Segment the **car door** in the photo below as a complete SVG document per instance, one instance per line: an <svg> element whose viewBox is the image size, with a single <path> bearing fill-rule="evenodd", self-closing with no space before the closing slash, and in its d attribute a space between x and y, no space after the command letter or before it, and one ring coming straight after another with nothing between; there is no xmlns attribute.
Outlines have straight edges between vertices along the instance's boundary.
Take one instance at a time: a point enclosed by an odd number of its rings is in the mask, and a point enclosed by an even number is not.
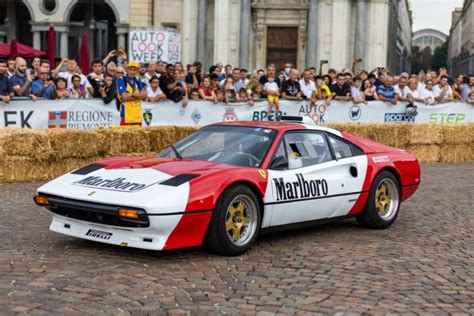
<svg viewBox="0 0 474 316"><path fill-rule="evenodd" d="M269 190L265 203L271 214L269 226L276 226L306 221L328 218L340 209L343 199L340 194L344 188L344 181L338 160L334 159L328 140L324 132L309 130L293 131L285 133L276 151L269 169Z"/></svg>

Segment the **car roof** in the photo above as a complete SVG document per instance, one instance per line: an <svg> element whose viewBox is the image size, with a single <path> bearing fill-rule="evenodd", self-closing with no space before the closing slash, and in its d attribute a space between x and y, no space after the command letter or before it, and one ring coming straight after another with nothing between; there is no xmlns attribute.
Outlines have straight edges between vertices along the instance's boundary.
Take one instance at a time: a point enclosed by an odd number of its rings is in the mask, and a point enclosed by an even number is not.
<svg viewBox="0 0 474 316"><path fill-rule="evenodd" d="M211 125L239 126L256 127L267 128L271 128L279 131L280 132L284 132L290 130L299 130L304 129L326 131L341 137L342 135L340 132L334 129L316 125L312 125L295 122L282 122L260 121L234 121L232 122L219 122Z"/></svg>

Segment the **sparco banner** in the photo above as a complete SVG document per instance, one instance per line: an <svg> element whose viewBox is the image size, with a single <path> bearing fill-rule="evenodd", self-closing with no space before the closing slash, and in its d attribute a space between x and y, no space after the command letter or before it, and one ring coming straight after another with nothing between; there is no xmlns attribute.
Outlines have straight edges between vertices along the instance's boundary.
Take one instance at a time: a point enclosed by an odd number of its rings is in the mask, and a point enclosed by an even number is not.
<svg viewBox="0 0 474 316"><path fill-rule="evenodd" d="M172 31L160 30L149 28L145 29L131 29L129 32L129 47L128 52L130 60L133 60L141 62L158 61L164 61L172 63L180 61L180 48L181 38L180 33Z"/></svg>
<svg viewBox="0 0 474 316"><path fill-rule="evenodd" d="M464 103L448 103L432 106L418 105L418 115L410 116L405 113L405 104L400 103L393 105L377 101L366 104L354 104L350 102L332 102L330 106L320 103L313 107L306 101L280 101L280 108L283 115L305 116L311 118L316 124L329 123L373 123L396 122L431 123L461 123L474 122L474 107ZM70 100L52 101L40 100L35 102L27 101L13 101L9 104L2 103L0 107L0 127L45 128L66 128L85 129L118 125L119 121L119 113L116 109L115 102L106 105L100 100L91 100ZM168 101L153 103L143 103L143 126L170 125L200 126L223 121L252 120L256 121L274 119L268 116L266 100L255 102L254 106L250 106L246 103L223 104L206 101L190 101L187 107L183 108L180 103Z"/></svg>

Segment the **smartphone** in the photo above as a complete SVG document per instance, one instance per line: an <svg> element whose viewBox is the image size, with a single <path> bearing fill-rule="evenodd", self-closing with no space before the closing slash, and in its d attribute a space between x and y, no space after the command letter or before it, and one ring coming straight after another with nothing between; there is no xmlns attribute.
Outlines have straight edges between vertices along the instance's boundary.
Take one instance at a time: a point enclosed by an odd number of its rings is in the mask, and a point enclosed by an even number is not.
<svg viewBox="0 0 474 316"><path fill-rule="evenodd" d="M82 84L80 86L80 91L81 93L85 91L85 86L86 85Z"/></svg>

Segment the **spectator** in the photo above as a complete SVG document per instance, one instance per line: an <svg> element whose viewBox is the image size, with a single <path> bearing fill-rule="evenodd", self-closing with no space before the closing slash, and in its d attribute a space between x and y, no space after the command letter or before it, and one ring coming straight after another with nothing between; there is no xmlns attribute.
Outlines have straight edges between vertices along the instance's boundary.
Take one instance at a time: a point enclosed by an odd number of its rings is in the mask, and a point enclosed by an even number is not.
<svg viewBox="0 0 474 316"><path fill-rule="evenodd" d="M98 90L102 99L105 104L108 104L114 100L116 96L116 89L115 78L109 74L105 74L103 84L100 84Z"/></svg>
<svg viewBox="0 0 474 316"><path fill-rule="evenodd" d="M32 82L31 87L31 93L32 93L37 97L41 97L50 100L54 99L54 95L55 85L53 81L52 80L48 80L49 72L47 72L47 68L41 67L37 70L38 78L38 79Z"/></svg>
<svg viewBox="0 0 474 316"><path fill-rule="evenodd" d="M332 96L331 92L328 86L326 85L321 76L320 77L319 75L315 77L315 89L311 97L311 106L314 106L318 100L326 100L325 105L329 106Z"/></svg>
<svg viewBox="0 0 474 316"><path fill-rule="evenodd" d="M137 78L138 69L140 65L137 61L130 61L127 65L127 73L124 77L117 79L117 96L120 103L120 115L121 119L120 124L121 126L132 125L141 126L143 121L142 112L141 101L147 97L146 90L141 80Z"/></svg>
<svg viewBox="0 0 474 316"><path fill-rule="evenodd" d="M181 102L183 107L186 107L188 102L187 93L186 87L184 86L183 81L176 78L175 75L175 66L172 64L168 64L166 67L166 75L162 75L160 78L160 87L163 92L166 96L168 100L169 99L176 103Z"/></svg>
<svg viewBox="0 0 474 316"><path fill-rule="evenodd" d="M115 78L117 79L122 78L124 77L126 72L124 67L120 66L117 66L115 69ZM107 74L109 74L108 72Z"/></svg>
<svg viewBox="0 0 474 316"><path fill-rule="evenodd" d="M407 91L407 100L411 103L418 102L426 104L426 102L420 94L419 96L418 89L418 80L414 78L412 78L408 80Z"/></svg>
<svg viewBox="0 0 474 316"><path fill-rule="evenodd" d="M33 74L34 76L38 76L38 73L41 62L41 59L39 57L35 57L32 59L31 66L31 70L26 72L28 73L29 71L29 74Z"/></svg>
<svg viewBox="0 0 474 316"><path fill-rule="evenodd" d="M239 77L236 79L236 83L235 85L236 91L240 91L243 87L245 89L249 81L247 77L247 70L245 69L240 69Z"/></svg>
<svg viewBox="0 0 474 316"><path fill-rule="evenodd" d="M293 67L292 63L285 63L283 71L284 71L285 80L288 80L290 76L290 73L293 68Z"/></svg>
<svg viewBox="0 0 474 316"><path fill-rule="evenodd" d="M373 101L378 100L378 98L375 87L371 84L371 81L367 79L368 80L363 81L363 86L362 90L366 101Z"/></svg>
<svg viewBox="0 0 474 316"><path fill-rule="evenodd" d="M116 76L116 72L117 66L115 62L111 61L106 64L106 74L110 75L110 76L114 77Z"/></svg>
<svg viewBox="0 0 474 316"><path fill-rule="evenodd" d="M284 81L286 81L286 77L284 71L279 71L277 77L274 79L279 79L277 80L281 83L280 84L279 86L281 90L281 87Z"/></svg>
<svg viewBox="0 0 474 316"><path fill-rule="evenodd" d="M435 103L435 97L433 91L433 80L429 79L425 82L425 87L423 90L423 94L422 92L421 97L425 102L425 104L430 105L436 104Z"/></svg>
<svg viewBox="0 0 474 316"><path fill-rule="evenodd" d="M182 63L180 62L176 62L175 65L175 70L182 72L184 72L184 68Z"/></svg>
<svg viewBox="0 0 474 316"><path fill-rule="evenodd" d="M2 101L9 104L12 91L10 84L9 78L7 76L7 62L4 60L0 59L0 101Z"/></svg>
<svg viewBox="0 0 474 316"><path fill-rule="evenodd" d="M331 86L332 99L337 100L343 101L347 101L351 100L351 89L350 85L347 84L345 79L345 75L341 73L340 73L338 74L337 75L337 82Z"/></svg>
<svg viewBox="0 0 474 316"><path fill-rule="evenodd" d="M303 73L303 77L299 82L300 88L304 97L309 100L312 96L316 88L315 83L312 79L314 76L310 69L305 69Z"/></svg>
<svg viewBox="0 0 474 316"><path fill-rule="evenodd" d="M148 63L140 63L140 66L138 70L138 74L137 76L142 82L145 86L148 86L149 82L146 76L146 75L148 68Z"/></svg>
<svg viewBox="0 0 474 316"><path fill-rule="evenodd" d="M283 99L292 100L301 100L303 99L301 90L300 85L298 81L298 70L294 69L290 69L288 80L284 81L282 85L282 97Z"/></svg>
<svg viewBox="0 0 474 316"><path fill-rule="evenodd" d="M329 82L328 86L332 86L332 85L336 84L337 79L337 75L338 75L335 69L332 68L328 70L328 74L330 78L330 82Z"/></svg>
<svg viewBox="0 0 474 316"><path fill-rule="evenodd" d="M279 79L275 77L276 75L276 70L274 64L270 64L268 66L267 65L266 74L261 76L259 80L260 84L263 84L261 85L265 86L265 84L268 80L268 76L270 76L274 77L274 81L280 89L281 83ZM264 94L266 91L264 87L264 89Z"/></svg>
<svg viewBox="0 0 474 316"><path fill-rule="evenodd" d="M226 77L231 75L232 73L232 65L228 64L224 67L224 78L226 78Z"/></svg>
<svg viewBox="0 0 474 316"><path fill-rule="evenodd" d="M219 89L215 92L216 94L217 102L225 102L225 94L223 90Z"/></svg>
<svg viewBox="0 0 474 316"><path fill-rule="evenodd" d="M263 98L263 94L262 96L263 90L263 86L260 84L256 84L251 91L251 96L252 100L258 100Z"/></svg>
<svg viewBox="0 0 474 316"><path fill-rule="evenodd" d="M150 82L151 78L155 77L159 78L161 74L160 74L156 72L157 68L157 64L156 61L150 61L148 64L147 71L145 75L146 78L148 82ZM181 66L182 68L182 65L183 64L179 63ZM176 66L175 67L176 69Z"/></svg>
<svg viewBox="0 0 474 316"><path fill-rule="evenodd" d="M190 69L190 70L185 79L186 84L188 85L190 89L197 89L200 84L201 86L202 80L202 63L198 61L195 61Z"/></svg>
<svg viewBox="0 0 474 316"><path fill-rule="evenodd" d="M378 96L379 100L386 102L390 102L391 104L396 105L398 96L393 86L393 77L389 75L388 75L384 77L384 83L376 88L376 92Z"/></svg>
<svg viewBox="0 0 474 316"><path fill-rule="evenodd" d="M81 73L76 61L74 60L67 60L66 64L67 68L67 71L61 72L59 72L58 76L61 77L65 78L68 82L68 87L70 88L74 88L71 90L77 90L73 87L72 80L72 76L75 75L79 76L81 80L80 85L84 88L80 88L86 90L90 96L94 95L94 90L86 76L85 76Z"/></svg>
<svg viewBox="0 0 474 316"><path fill-rule="evenodd" d="M211 74L210 76L211 86L214 92L217 92L217 90L220 90L220 80L218 75L216 74Z"/></svg>
<svg viewBox="0 0 474 316"><path fill-rule="evenodd" d="M474 105L474 91L471 91L468 95L467 102L468 104L473 105Z"/></svg>
<svg viewBox="0 0 474 316"><path fill-rule="evenodd" d="M217 97L211 84L211 81L209 77L204 77L203 82L202 80L202 85L198 87L198 93L201 99L210 101L217 102Z"/></svg>
<svg viewBox="0 0 474 316"><path fill-rule="evenodd" d="M11 59L10 58L7 62L7 69L6 76L10 79L15 73L16 69L16 65L15 60Z"/></svg>
<svg viewBox="0 0 474 316"><path fill-rule="evenodd" d="M146 101L151 102L157 102L162 100L166 100L166 96L160 88L159 86L160 80L158 77L154 76L149 80L149 84L147 88L146 87L147 95Z"/></svg>
<svg viewBox="0 0 474 316"><path fill-rule="evenodd" d="M275 81L275 77L271 75L266 78L266 80L267 80L264 85L264 89L263 89L266 93L267 94L268 106L268 117L270 121L271 114L273 109L275 110L275 116L277 121L281 120L280 119L279 114L279 89L278 85Z"/></svg>
<svg viewBox="0 0 474 316"><path fill-rule="evenodd" d="M72 86L68 89L69 93L69 97L77 99L82 98L90 98L91 96L83 84L81 84L81 77L77 74L73 74L70 79L72 83Z"/></svg>
<svg viewBox="0 0 474 316"><path fill-rule="evenodd" d="M406 85L407 81L407 78L404 76L400 76L399 82L398 83L394 88L397 95L398 95L397 100L400 101L408 101L407 95L408 93L408 89Z"/></svg>
<svg viewBox="0 0 474 316"><path fill-rule="evenodd" d="M361 83L362 81L360 77L354 77L353 81L352 79L351 95L353 103L357 104L359 103L363 103L367 104L367 102L365 99L365 95L361 90Z"/></svg>
<svg viewBox="0 0 474 316"><path fill-rule="evenodd" d="M238 98L240 102L252 101L251 97L249 97L249 95L247 91L243 86L238 92ZM252 104L253 106L253 103Z"/></svg>
<svg viewBox="0 0 474 316"><path fill-rule="evenodd" d="M15 61L16 65L16 71L14 75L10 79L10 85L13 91L15 96L30 97L32 101L36 101L36 96L31 93L31 84L33 80L34 76L33 74L27 75L26 71L27 67L26 61L21 57L17 57Z"/></svg>
<svg viewBox="0 0 474 316"><path fill-rule="evenodd" d="M350 86L352 85L352 81L353 79L352 74L346 71L344 74L345 80L346 83Z"/></svg>
<svg viewBox="0 0 474 316"><path fill-rule="evenodd" d="M474 91L474 74L470 74L469 77L468 82L461 85L460 88L460 92L463 99L464 100L468 100L468 97L470 93Z"/></svg>
<svg viewBox="0 0 474 316"><path fill-rule="evenodd" d="M200 100L198 91L196 89L192 89L191 92L191 99L194 100Z"/></svg>
<svg viewBox="0 0 474 316"><path fill-rule="evenodd" d="M88 82L89 82L93 89L93 97L95 98L99 98L101 97L101 93L99 91L100 87L104 85L104 77L103 73L104 69L102 60L98 59L96 59L92 61L91 66L92 71L87 77Z"/></svg>
<svg viewBox="0 0 474 316"><path fill-rule="evenodd" d="M333 84L330 82L332 82L331 78L328 74L324 74L326 75L322 76L322 79L325 85L327 85L329 87Z"/></svg>
<svg viewBox="0 0 474 316"><path fill-rule="evenodd" d="M440 78L439 83L438 85L434 86L433 91L435 98L438 103L446 102L450 102L454 100L453 93L451 88L448 83L448 76L444 75L443 74Z"/></svg>
<svg viewBox="0 0 474 316"><path fill-rule="evenodd" d="M228 76L225 80L224 84L225 100L226 103L238 102L239 101L239 97L236 91L235 92L235 87L234 80L232 76Z"/></svg>
<svg viewBox="0 0 474 316"><path fill-rule="evenodd" d="M44 69L48 74L48 80L52 80L52 76L50 74L51 70L51 66L48 60L46 59L42 59L40 62L40 68L43 67Z"/></svg>
<svg viewBox="0 0 474 316"><path fill-rule="evenodd" d="M453 96L456 101L463 101L463 98L461 94L461 86L463 85L464 81L464 76L461 74L460 74L456 76L453 84L452 87Z"/></svg>
<svg viewBox="0 0 474 316"><path fill-rule="evenodd" d="M261 84L259 82L258 75L256 73L252 73L250 76L250 78L247 83L246 85L246 89L247 89L250 94L256 86Z"/></svg>
<svg viewBox="0 0 474 316"><path fill-rule="evenodd" d="M58 79L57 77L55 84L56 88L53 93L53 98L56 99L66 99L70 97L69 90L68 92L67 86L67 82L65 78L59 77Z"/></svg>
<svg viewBox="0 0 474 316"><path fill-rule="evenodd" d="M264 76L265 73L263 69L259 69L256 71L258 80L260 81L260 79L263 75Z"/></svg>

